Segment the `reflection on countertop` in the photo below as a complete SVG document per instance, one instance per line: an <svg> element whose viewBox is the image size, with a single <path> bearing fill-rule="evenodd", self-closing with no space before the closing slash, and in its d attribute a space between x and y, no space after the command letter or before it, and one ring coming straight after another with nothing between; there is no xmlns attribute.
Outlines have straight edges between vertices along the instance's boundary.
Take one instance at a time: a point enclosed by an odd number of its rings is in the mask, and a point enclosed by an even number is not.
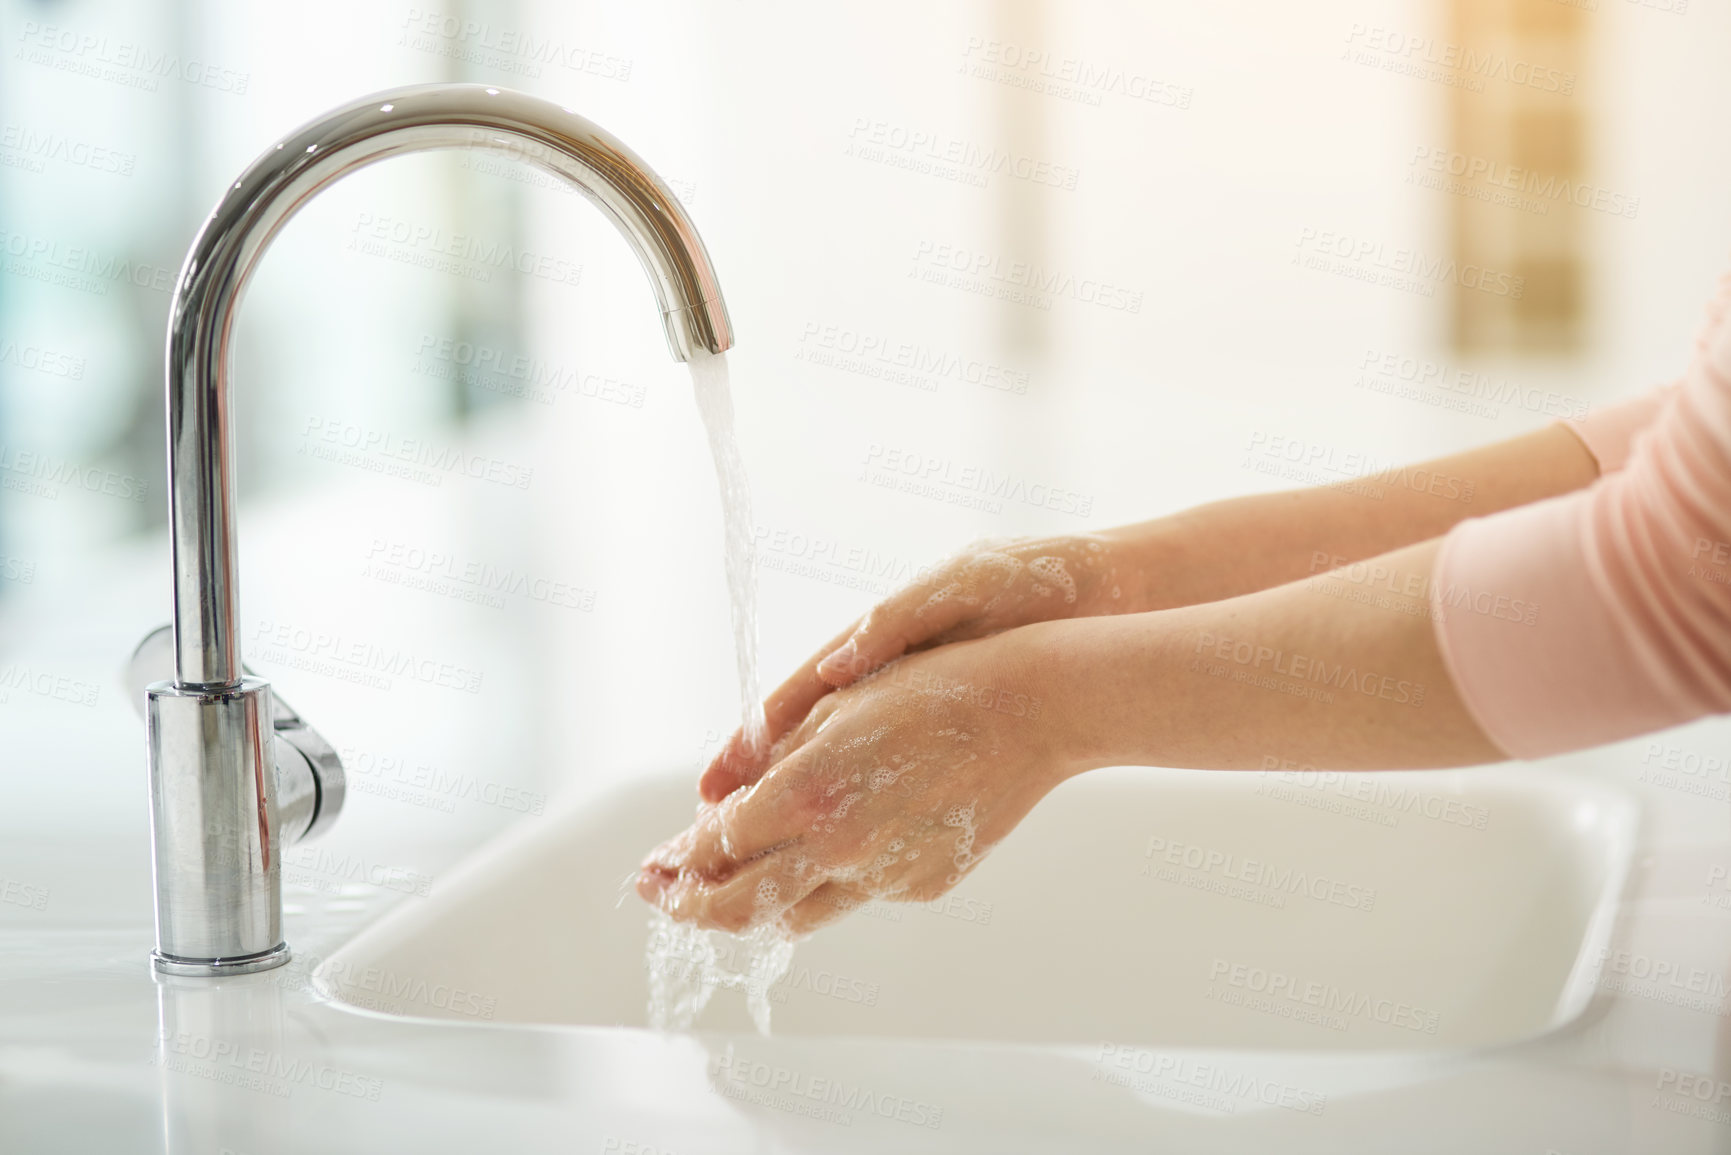
<svg viewBox="0 0 1731 1155"><path fill-rule="evenodd" d="M365 692L304 678L295 697L347 750L356 792L335 831L285 860L288 937L297 958L280 971L216 982L152 976L147 960L152 928L141 732L117 687L120 660L163 603L161 544L149 543L5 616L11 668L47 673L0 704L0 740L8 755L8 804L0 819L0 1150L243 1152L385 1149L640 1152L1059 1150L1312 1151L1707 1152L1723 1147L1721 1031L1731 946L1725 802L1710 771L1724 731L1709 724L1561 763L1639 794L1643 804L1642 846L1592 1004L1576 1023L1530 1043L1393 1061L1350 1094L1294 1099L1288 1109L1254 1109L1220 1092L1247 1070L1264 1088L1338 1082L1353 1057L1298 1056L1251 1069L1221 1052L1119 1053L1113 1050L708 1034L669 1037L627 1028L522 1026L489 1020L483 998L464 1022L401 1018L329 1003L308 985L312 971L358 932L402 904L426 902L470 853L495 838L518 839L603 785L604 774L581 786L485 756L487 693L454 709L448 689L403 685L389 693L403 739L394 744L358 728ZM248 542L275 550L334 509L314 505L255 513ZM615 766L613 776L699 763L703 751L643 724L637 765ZM522 659L509 629L465 639L490 674ZM448 748L414 749L405 719L427 720L438 710L466 717L437 732Z"/></svg>

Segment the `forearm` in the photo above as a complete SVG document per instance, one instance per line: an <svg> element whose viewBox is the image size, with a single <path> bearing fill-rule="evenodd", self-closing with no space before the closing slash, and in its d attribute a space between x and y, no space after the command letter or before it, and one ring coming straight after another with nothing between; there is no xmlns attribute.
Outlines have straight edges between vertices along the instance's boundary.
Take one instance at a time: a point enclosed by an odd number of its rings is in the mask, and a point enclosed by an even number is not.
<svg viewBox="0 0 1731 1155"><path fill-rule="evenodd" d="M1071 620L1027 627L1031 667L1052 703L1044 708L1065 774L1105 765L1134 764L1213 769L1250 769L1307 763L1337 769L1425 768L1501 761L1504 757L1475 724L1450 682L1429 616L1428 579L1440 543L1431 540L1378 558L1378 566L1394 577L1380 584L1375 599L1353 600L1351 583L1341 575L1311 579L1209 604L1141 614Z"/></svg>
<svg viewBox="0 0 1731 1155"><path fill-rule="evenodd" d="M1133 604L1145 611L1210 602L1261 590L1442 535L1460 521L1590 486L1599 474L1596 462L1579 439L1566 428L1554 425L1517 438L1412 466L1393 475L1372 476L1332 485L1229 499L1105 533L1125 570L1138 575Z"/></svg>

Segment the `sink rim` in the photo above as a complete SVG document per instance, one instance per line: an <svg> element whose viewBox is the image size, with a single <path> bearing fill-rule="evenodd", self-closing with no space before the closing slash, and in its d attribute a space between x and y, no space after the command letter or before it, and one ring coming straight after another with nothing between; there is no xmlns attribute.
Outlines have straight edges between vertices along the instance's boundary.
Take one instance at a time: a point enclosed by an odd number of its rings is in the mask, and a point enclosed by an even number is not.
<svg viewBox="0 0 1731 1155"><path fill-rule="evenodd" d="M1639 794L1625 786L1551 766L1499 764L1436 770L1340 772L1359 777L1397 775L1452 783L1436 793L1454 793L1462 776L1485 777L1473 787L1493 793L1566 795L1574 804L1595 803L1607 861L1605 876L1582 927L1581 943L1546 1025L1532 1032L1495 1041L1434 1047L1364 1046L1344 1048L1159 1045L1118 1041L1120 1045L1165 1055L1231 1056L1238 1060L1317 1063L1345 1069L1362 1063L1431 1066L1499 1053L1559 1038L1590 1026L1608 1010L1613 996L1597 989L1596 970L1611 942L1632 882L1642 816ZM705 1044L749 1041L754 1045L839 1047L844 1049L917 1048L923 1051L1013 1053L1081 1059L1110 1040L1067 1042L947 1036L793 1032L763 1036L749 1030L698 1027L684 1031L661 1031L642 1025L458 1018L377 1009L346 1000L332 974L356 947L390 934L401 921L434 915L399 904L329 949L307 977L314 996L344 1012L391 1021L463 1028L570 1032L602 1038L690 1038ZM620 779L574 794L534 819L535 827L552 828L632 794L692 778L688 770L670 770ZM436 883L430 902L468 878L517 853L524 844L522 822L503 831L456 862ZM1090 772L1098 780L1147 771L1198 777L1193 781L1242 783L1261 774L1257 771L1207 771L1127 765Z"/></svg>

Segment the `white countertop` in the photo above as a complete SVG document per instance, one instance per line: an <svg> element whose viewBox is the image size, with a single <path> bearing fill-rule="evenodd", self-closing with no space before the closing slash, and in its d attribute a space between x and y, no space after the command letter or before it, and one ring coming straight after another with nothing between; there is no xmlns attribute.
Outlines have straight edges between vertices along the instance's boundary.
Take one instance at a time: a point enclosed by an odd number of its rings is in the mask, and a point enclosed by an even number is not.
<svg viewBox="0 0 1731 1155"><path fill-rule="evenodd" d="M216 982L155 977L148 964L152 925L142 732L117 686L119 661L164 605L159 547L142 547L113 571L17 602L1 617L9 662L97 687L95 704L15 688L0 707L7 804L0 823L0 1151L259 1153L278 1151L589 1152L939 1151L1550 1152L1708 1152L1731 1145L1731 1062L1719 1057L1731 947L1731 823L1720 797L1639 780L1648 745L1635 743L1575 759L1571 766L1637 791L1644 804L1642 847L1597 997L1583 1018L1544 1039L1483 1052L1410 1061L1295 1057L1339 1085L1343 1063L1372 1071L1357 1092L1331 1095L1321 1111L1218 1109L1184 1080L1205 1078L1210 1056L1186 1052L1164 1080L1102 1080L1103 1064L1072 1053L1027 1047L815 1041L406 1020L358 1011L322 1000L305 982L313 965L396 902L411 902L479 844L539 818L470 796L440 804L431 793L352 769L350 803L325 847L379 866L384 887L305 873L285 890L287 936L298 958L281 971ZM844 1077L871 1091L870 1108L826 1118L814 1081ZM1663 737L1660 748L1720 749L1724 727L1708 724ZM1723 789L1722 776L1682 775L1676 781ZM297 704L323 726L329 720L296 695ZM276 532L263 517L254 532L267 542ZM679 754L645 746L645 759Z"/></svg>

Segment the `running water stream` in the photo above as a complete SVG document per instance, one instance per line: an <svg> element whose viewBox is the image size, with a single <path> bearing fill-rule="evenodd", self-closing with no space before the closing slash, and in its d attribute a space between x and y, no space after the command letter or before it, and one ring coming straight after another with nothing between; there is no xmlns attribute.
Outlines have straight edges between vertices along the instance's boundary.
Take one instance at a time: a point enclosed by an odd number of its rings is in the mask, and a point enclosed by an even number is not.
<svg viewBox="0 0 1731 1155"><path fill-rule="evenodd" d="M757 673L756 570L752 534L752 516L749 484L737 443L726 356L701 350L692 353L689 366L698 408L705 427L717 477L723 511L725 572L730 596L730 616L734 635L736 667L745 731L754 745L762 739L765 726Z"/></svg>
<svg viewBox="0 0 1731 1155"><path fill-rule="evenodd" d="M718 987L743 988L756 1029L767 1036L770 1026L769 987L782 978L790 967L794 941L776 925L760 924L737 936L701 930L656 911L652 913L645 960L649 986L648 1024L657 1029L687 1030ZM755 746L763 741L765 725L757 672L756 575L749 485L736 439L726 356L697 350L688 361L696 399L705 426L717 476L723 512L725 561L743 725L748 740Z"/></svg>

